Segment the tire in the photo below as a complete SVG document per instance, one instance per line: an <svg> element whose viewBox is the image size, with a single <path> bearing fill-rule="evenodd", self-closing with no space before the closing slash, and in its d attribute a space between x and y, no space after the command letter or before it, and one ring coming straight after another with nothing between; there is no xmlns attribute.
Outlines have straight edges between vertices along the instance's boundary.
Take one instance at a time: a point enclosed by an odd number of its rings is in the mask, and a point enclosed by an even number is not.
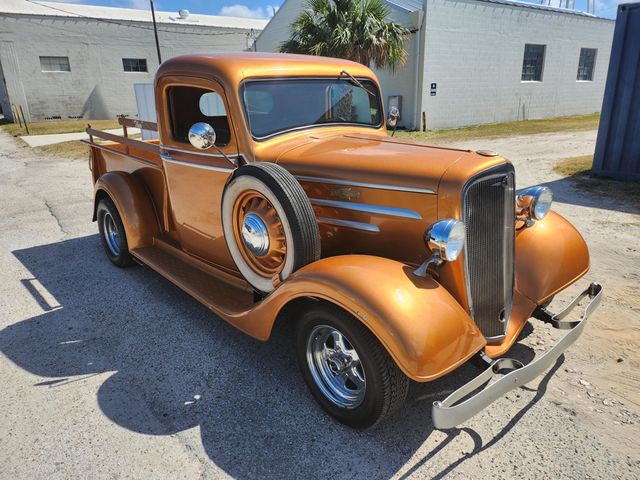
<svg viewBox="0 0 640 480"><path fill-rule="evenodd" d="M362 429L374 426L401 406L406 398L410 382L377 339L363 324L341 308L323 303L318 303L305 311L298 323L295 340L295 346L298 363L305 381L315 398L324 410L339 421L353 428ZM348 352L348 358L329 359L318 353L321 347L328 347L330 351ZM341 388L341 380L337 388L332 385L331 374L335 380L348 379ZM336 348L339 344L335 332L342 336L342 344L345 348Z"/></svg>
<svg viewBox="0 0 640 480"><path fill-rule="evenodd" d="M101 242L107 256L112 263L117 266L123 268L133 265L133 259L128 249L128 245L125 230L120 216L113 202L110 198L106 197L99 201L97 208L97 219Z"/></svg>
<svg viewBox="0 0 640 480"><path fill-rule="evenodd" d="M232 258L241 274L259 292L267 294L298 269L320 258L320 236L316 218L307 195L294 177L282 167L272 163L255 163L240 167L225 188L222 200L222 219L224 235Z"/></svg>

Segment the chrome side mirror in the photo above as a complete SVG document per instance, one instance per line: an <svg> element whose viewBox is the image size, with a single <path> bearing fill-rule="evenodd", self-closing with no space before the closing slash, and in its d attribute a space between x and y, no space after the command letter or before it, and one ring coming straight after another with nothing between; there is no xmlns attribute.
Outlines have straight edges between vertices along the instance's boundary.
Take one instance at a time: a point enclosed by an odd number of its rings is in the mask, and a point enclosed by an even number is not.
<svg viewBox="0 0 640 480"><path fill-rule="evenodd" d="M191 145L198 149L204 150L213 147L215 144L216 138L216 134L212 126L204 122L200 122L195 124L189 129L188 138Z"/></svg>
<svg viewBox="0 0 640 480"><path fill-rule="evenodd" d="M399 109L395 106L392 106L389 111L387 122L390 127L395 128L399 119L400 115Z"/></svg>

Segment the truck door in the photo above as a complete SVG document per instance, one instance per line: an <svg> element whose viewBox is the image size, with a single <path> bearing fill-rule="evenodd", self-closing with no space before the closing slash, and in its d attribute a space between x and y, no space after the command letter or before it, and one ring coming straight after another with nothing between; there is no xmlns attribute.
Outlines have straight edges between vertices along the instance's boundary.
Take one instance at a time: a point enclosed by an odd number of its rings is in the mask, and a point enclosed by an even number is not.
<svg viewBox="0 0 640 480"><path fill-rule="evenodd" d="M157 85L156 96L160 122L159 128L161 155L166 176L172 214L182 248L188 253L220 266L235 270L235 265L228 251L223 234L220 209L223 189L227 180L236 167L239 158L236 140L224 91L218 83L210 80L181 77L166 77ZM209 123L216 132L216 147L205 150L196 149L189 143L188 132L192 125L199 122Z"/></svg>

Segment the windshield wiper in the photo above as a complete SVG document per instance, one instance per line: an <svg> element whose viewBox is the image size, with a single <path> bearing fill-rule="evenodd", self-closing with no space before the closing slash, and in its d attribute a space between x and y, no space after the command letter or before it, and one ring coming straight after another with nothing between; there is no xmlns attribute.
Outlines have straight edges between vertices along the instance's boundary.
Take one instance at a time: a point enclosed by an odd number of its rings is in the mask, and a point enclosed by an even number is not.
<svg viewBox="0 0 640 480"><path fill-rule="evenodd" d="M353 76L347 71L346 70L342 70L340 75L344 75L348 76L351 81L356 85L363 89L370 95L373 97L377 96L376 95L368 89L357 79Z"/></svg>

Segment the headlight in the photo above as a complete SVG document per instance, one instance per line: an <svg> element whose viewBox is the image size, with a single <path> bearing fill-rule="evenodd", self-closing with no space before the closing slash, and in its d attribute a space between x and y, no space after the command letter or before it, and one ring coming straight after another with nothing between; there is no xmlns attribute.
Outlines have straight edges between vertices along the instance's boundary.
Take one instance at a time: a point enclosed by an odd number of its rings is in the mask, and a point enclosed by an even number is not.
<svg viewBox="0 0 640 480"><path fill-rule="evenodd" d="M452 219L444 219L435 223L427 230L425 238L427 245L432 252L438 253L441 259L449 261L453 261L457 259L464 247L466 234L464 223L458 220Z"/></svg>
<svg viewBox="0 0 640 480"><path fill-rule="evenodd" d="M520 192L518 199L518 207L522 208L526 208L529 217L536 220L541 220L547 215L550 210L553 199L552 191L548 187L540 186L530 187Z"/></svg>

